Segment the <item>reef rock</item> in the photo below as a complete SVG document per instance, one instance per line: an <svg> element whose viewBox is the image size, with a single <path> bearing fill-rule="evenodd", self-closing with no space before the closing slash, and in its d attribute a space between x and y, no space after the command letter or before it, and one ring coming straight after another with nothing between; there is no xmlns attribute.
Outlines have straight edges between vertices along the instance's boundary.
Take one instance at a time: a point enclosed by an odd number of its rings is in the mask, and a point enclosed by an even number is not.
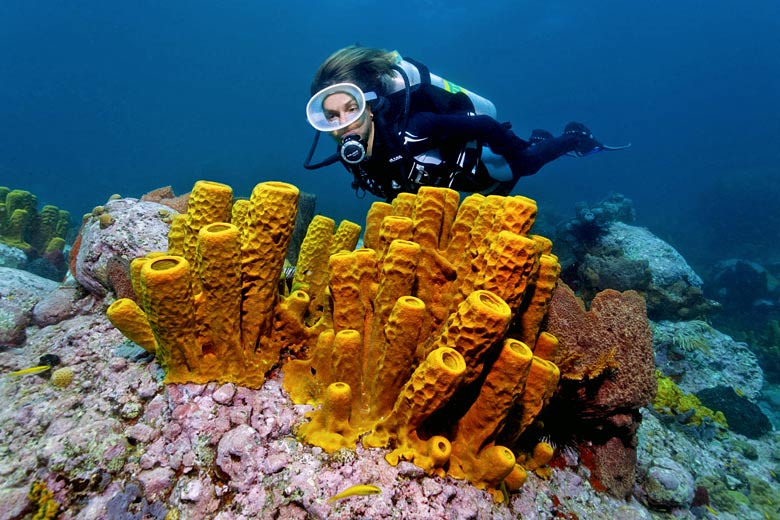
<svg viewBox="0 0 780 520"><path fill-rule="evenodd" d="M100 296L104 295L112 288L109 269L111 259L118 256L130 260L153 251L166 251L168 246L167 239L171 216L177 213L167 206L153 202L145 202L130 198L110 200L86 220L80 233L80 242L76 252L73 274L77 281L90 292Z"/></svg>
<svg viewBox="0 0 780 520"><path fill-rule="evenodd" d="M95 304L94 298L90 297L85 298L85 293L83 289L75 284L71 280L71 283L60 285L57 289L52 291L37 303L32 310L32 320L33 324L39 327L43 327L57 323L92 309Z"/></svg>
<svg viewBox="0 0 780 520"><path fill-rule="evenodd" d="M608 265L610 260L630 261L646 263L651 278L647 287L631 287L646 293L648 316L652 319L688 319L707 314L717 307L716 303L705 298L702 291L703 281L676 249L644 228L630 225L620 222L611 222L604 233L599 239L591 254L603 257L607 261L601 263ZM602 277L597 272L594 276L599 289L611 288L602 283L608 276ZM610 271L609 277L623 279ZM628 263L632 270L636 264Z"/></svg>
<svg viewBox="0 0 780 520"><path fill-rule="evenodd" d="M749 399L754 400L760 395L764 380L764 375L755 355L745 343L738 342L702 321L695 320L687 322L660 321L653 324L653 339L657 367L663 374L672 378L684 392L694 393L706 388L722 385L728 386L738 390Z"/></svg>
<svg viewBox="0 0 780 520"><path fill-rule="evenodd" d="M751 310L755 307L777 305L776 301L780 295L777 279L770 274L768 270L761 265L752 261L743 259L728 259L717 263L710 271L707 286L707 294L722 303L726 309L733 311Z"/></svg>
<svg viewBox="0 0 780 520"><path fill-rule="evenodd" d="M643 476L642 481L642 487L645 493L645 499L648 504L661 509L668 509L690 505L694 495L694 479L690 471L677 462L669 458L663 457L654 461Z"/></svg>
<svg viewBox="0 0 780 520"><path fill-rule="evenodd" d="M0 266L0 346L19 346L25 341L25 329L30 323L32 309L36 304L57 287L57 283L24 271Z"/></svg>
<svg viewBox="0 0 780 520"><path fill-rule="evenodd" d="M27 258L23 250L0 243L0 267L18 268L27 262Z"/></svg>

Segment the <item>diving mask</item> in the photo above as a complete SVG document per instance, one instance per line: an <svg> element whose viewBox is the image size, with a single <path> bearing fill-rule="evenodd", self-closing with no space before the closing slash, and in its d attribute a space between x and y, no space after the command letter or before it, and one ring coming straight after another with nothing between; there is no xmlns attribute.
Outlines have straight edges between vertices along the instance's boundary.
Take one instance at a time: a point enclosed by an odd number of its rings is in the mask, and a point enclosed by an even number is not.
<svg viewBox="0 0 780 520"><path fill-rule="evenodd" d="M326 87L315 94L308 102L306 108L307 121L317 130L323 132L333 132L347 127L362 117L365 111L367 101L376 99L376 94L372 92L364 93L357 85L350 83L340 83ZM358 105L358 109L347 119L343 121L337 119L329 120L324 111L323 104L326 98L334 93L344 93L355 99Z"/></svg>

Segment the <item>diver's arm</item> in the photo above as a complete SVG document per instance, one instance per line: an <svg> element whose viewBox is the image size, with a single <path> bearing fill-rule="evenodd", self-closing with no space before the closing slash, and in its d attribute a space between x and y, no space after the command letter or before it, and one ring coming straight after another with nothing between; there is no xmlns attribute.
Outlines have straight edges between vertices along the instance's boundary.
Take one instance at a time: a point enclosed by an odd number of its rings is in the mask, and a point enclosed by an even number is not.
<svg viewBox="0 0 780 520"><path fill-rule="evenodd" d="M510 126L485 115L472 116L466 115L442 115L431 113L419 113L410 117L409 132L440 142L465 141L476 140L488 145L491 151L505 158L512 172L513 181L508 181L513 184L521 177L535 174L544 165L553 160L574 150L582 138L580 135L567 133L541 141L532 144L518 137L511 131Z"/></svg>

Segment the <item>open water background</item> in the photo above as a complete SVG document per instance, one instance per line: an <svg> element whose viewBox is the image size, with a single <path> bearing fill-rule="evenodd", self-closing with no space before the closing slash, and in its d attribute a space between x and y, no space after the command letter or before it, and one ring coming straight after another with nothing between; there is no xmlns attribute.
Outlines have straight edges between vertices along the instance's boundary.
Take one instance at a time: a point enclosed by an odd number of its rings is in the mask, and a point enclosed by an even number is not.
<svg viewBox="0 0 780 520"><path fill-rule="evenodd" d="M580 159L562 158L519 184L515 191L537 199L541 210L555 218L573 217L576 201L596 202L615 190L635 201L639 222L677 247L699 269L720 259L739 256L765 263L780 262L780 95L780 4L777 0L630 2L624 0L468 2L429 0L387 2L355 1L189 1L5 0L0 3L0 184L36 192L41 204L55 204L79 216L115 193L133 197L169 183L179 193L188 191L198 178L230 183L238 195L248 195L255 183L272 179L290 182L318 196L318 211L337 219L347 218L361 222L372 198L355 199L347 173L338 164L312 174L301 167L313 134L303 115L311 77L318 64L335 49L353 43L393 49L426 63L432 71L495 101L501 120L510 120L521 137L540 127L558 134L568 120L583 121L605 143L633 142L631 150Z"/></svg>

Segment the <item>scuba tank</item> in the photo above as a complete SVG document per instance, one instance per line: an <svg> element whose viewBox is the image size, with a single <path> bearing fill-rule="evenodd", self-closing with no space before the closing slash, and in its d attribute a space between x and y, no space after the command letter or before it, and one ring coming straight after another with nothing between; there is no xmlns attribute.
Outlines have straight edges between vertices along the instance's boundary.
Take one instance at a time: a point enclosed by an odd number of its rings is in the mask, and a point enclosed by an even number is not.
<svg viewBox="0 0 780 520"><path fill-rule="evenodd" d="M495 119L497 115L496 107L490 100L459 86L435 74L431 73L426 66L412 59L405 59L396 51L392 51L396 59L396 71L388 88L391 94L420 85L429 84L452 94L462 93L466 95L473 104L475 113L479 115L487 115ZM408 86L404 78L404 74L408 80Z"/></svg>

